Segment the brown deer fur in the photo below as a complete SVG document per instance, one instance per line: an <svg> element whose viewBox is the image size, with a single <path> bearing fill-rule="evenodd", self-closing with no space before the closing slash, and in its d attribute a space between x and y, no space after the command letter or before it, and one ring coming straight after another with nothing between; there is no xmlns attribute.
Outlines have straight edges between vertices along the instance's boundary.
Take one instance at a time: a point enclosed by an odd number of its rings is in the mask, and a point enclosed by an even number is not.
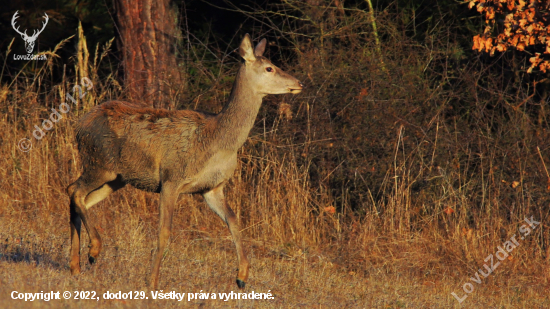
<svg viewBox="0 0 550 309"><path fill-rule="evenodd" d="M169 238L174 207L179 193L202 194L210 208L216 212L228 225L236 247L239 266L237 281L239 287L244 287L248 274L249 264L241 244L239 230L235 215L224 199L223 189L226 182L233 174L237 164L237 151L244 144L253 125L264 96L268 94L299 93L303 87L299 81L278 68L262 55L266 45L264 38L253 51L250 37L246 34L238 50L245 61L239 70L228 103L218 115L189 110L171 111L160 109L144 108L132 103L117 101L112 101L96 106L79 121L76 131L76 137L83 166L83 174L67 188L70 197L71 255L71 273L80 274L80 240L81 222L83 222L90 238L89 262L94 263L101 250L101 239L86 211L113 192L128 184L142 190L160 193L160 219L158 247L151 274L150 284L153 289L157 288L161 261Z"/></svg>

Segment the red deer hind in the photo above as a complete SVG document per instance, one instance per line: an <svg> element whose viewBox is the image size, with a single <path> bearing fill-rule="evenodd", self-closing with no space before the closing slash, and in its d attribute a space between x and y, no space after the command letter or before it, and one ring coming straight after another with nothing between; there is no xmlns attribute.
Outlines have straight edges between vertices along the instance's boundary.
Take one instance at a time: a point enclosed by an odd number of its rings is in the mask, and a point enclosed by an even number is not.
<svg viewBox="0 0 550 309"><path fill-rule="evenodd" d="M80 274L80 243L81 221L85 226L90 239L89 262L94 264L102 248L101 239L88 214L88 209L112 193L128 184L145 191L160 193L160 214L158 246L152 268L149 284L154 289L158 288L160 265L170 236L172 219L175 204L180 193L192 194L201 193L209 207L225 221L231 233L236 248L238 263L237 286L243 288L248 277L249 263L242 246L239 229L234 212L225 202L223 188L228 179L232 176L237 165L237 151L244 144L253 125L264 96L271 94L300 93L303 85L296 79L275 66L263 55L267 43L264 38L254 49L247 33L239 46L239 54L245 59L237 74L228 103L218 115L212 115L196 111L184 110L170 111L162 109L144 108L128 102L112 101L96 106L79 121L76 130L76 137L83 167L83 174L66 189L70 198L71 255L70 267L72 274Z"/></svg>

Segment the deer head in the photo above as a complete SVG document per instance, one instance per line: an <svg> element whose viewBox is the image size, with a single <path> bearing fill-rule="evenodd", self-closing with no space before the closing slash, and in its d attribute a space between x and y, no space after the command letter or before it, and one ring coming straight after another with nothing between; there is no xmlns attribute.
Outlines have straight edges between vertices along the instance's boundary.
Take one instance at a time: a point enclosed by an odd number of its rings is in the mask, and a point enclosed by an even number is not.
<svg viewBox="0 0 550 309"><path fill-rule="evenodd" d="M255 91L263 95L272 94L284 94L289 93L296 94L301 92L303 87L302 83L295 78L274 65L269 60L263 56L267 43L265 38L259 42L254 49L249 35L247 33L240 44L239 53L245 61L246 73L248 82Z"/></svg>
<svg viewBox="0 0 550 309"><path fill-rule="evenodd" d="M47 24L49 19L48 14L44 13L45 22L43 24L42 29L37 32L37 30L33 30L33 35L29 37L26 33L27 29L23 33L19 31L19 27L16 28L15 22L18 17L18 12L17 10L13 16L13 17L11 22L12 26L16 32L20 34L23 39L25 43L25 47L27 51L27 53L31 54L34 48L35 42L39 34L43 31Z"/></svg>

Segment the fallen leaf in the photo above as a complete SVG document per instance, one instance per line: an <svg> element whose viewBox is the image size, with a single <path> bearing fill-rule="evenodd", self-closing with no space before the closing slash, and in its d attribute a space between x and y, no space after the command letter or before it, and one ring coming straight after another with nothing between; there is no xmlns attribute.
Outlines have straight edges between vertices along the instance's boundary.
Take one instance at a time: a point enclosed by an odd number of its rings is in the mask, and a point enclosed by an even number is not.
<svg viewBox="0 0 550 309"><path fill-rule="evenodd" d="M363 88L360 91L359 95L355 97L357 98L355 99L359 99L357 100L364 98L362 97L366 97L368 94L367 89Z"/></svg>
<svg viewBox="0 0 550 309"><path fill-rule="evenodd" d="M444 210L442 211L448 215L450 215L455 212L452 208L448 207Z"/></svg>

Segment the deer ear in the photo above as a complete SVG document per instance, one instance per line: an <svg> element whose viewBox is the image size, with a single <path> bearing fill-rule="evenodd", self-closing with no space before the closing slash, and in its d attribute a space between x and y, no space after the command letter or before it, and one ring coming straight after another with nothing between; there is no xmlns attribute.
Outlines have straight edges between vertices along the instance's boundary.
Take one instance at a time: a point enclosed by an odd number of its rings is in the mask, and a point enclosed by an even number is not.
<svg viewBox="0 0 550 309"><path fill-rule="evenodd" d="M256 56L255 58L254 53L252 46L252 43L249 34L245 34L245 36L242 41L239 48L239 53L244 60L248 62L252 62L256 60Z"/></svg>
<svg viewBox="0 0 550 309"><path fill-rule="evenodd" d="M265 50L266 44L267 42L265 38L259 42L255 48L254 53L256 57L258 57L262 56Z"/></svg>

